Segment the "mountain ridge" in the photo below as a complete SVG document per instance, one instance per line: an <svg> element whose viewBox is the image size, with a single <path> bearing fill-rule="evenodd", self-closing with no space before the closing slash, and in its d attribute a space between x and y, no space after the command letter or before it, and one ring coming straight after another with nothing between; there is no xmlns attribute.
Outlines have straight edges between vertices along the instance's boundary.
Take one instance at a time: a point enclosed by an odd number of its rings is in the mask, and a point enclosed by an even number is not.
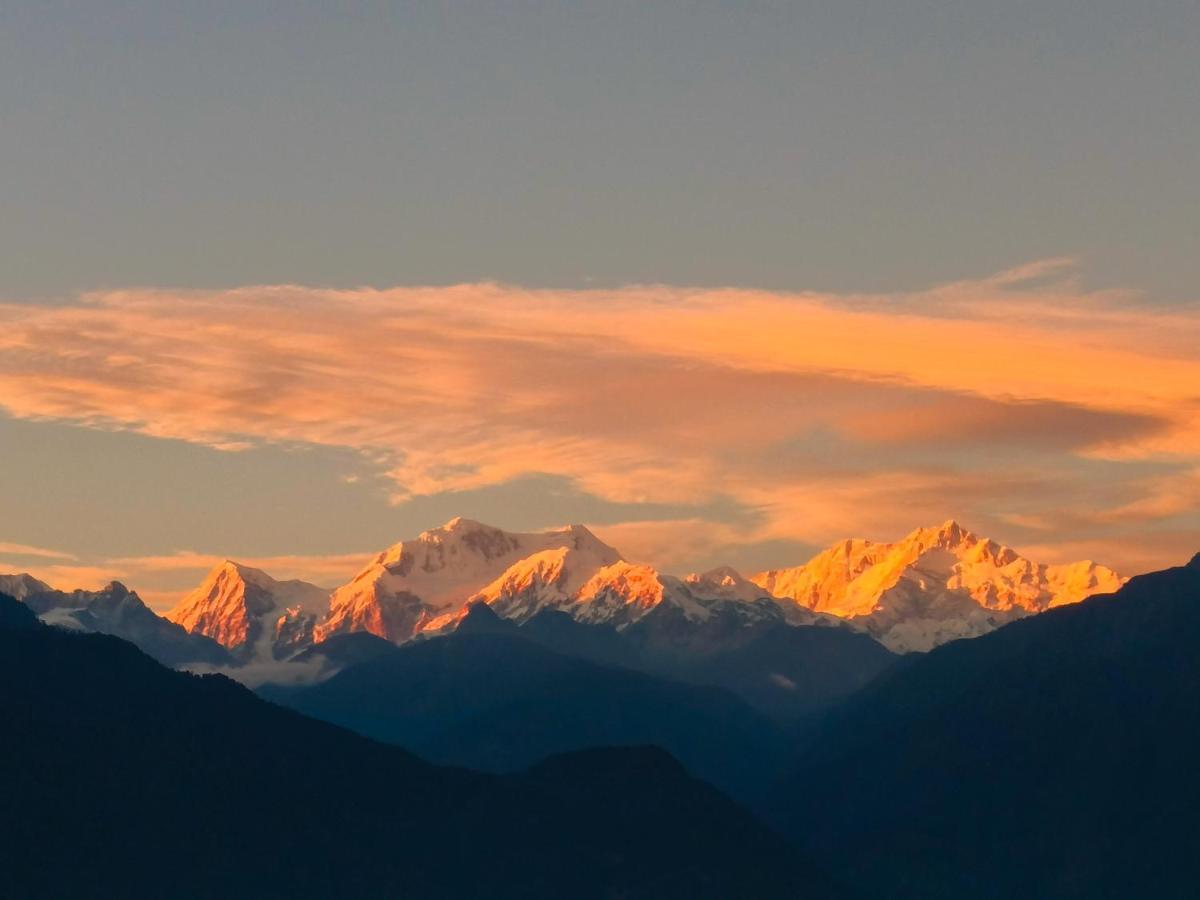
<svg viewBox="0 0 1200 900"><path fill-rule="evenodd" d="M190 631L212 638L240 662L282 660L338 634L366 631L395 643L452 631L472 603L487 602L502 616L522 623L549 609L565 612L582 622L628 628L661 606L677 610L682 619L699 625L714 616L738 618L746 625L779 619L791 625L850 627L865 632L895 652L926 651L950 640L981 635L1017 618L1119 587L1125 581L1113 571L1089 561L1060 565L1038 564L949 520L939 526L917 529L893 543L847 538L796 567L763 571L747 578L728 565L680 577L628 559L581 524L537 532L510 532L460 516L383 550L347 582L330 591L299 581L278 581L261 570L227 560L214 567L165 617Z"/></svg>
<svg viewBox="0 0 1200 900"><path fill-rule="evenodd" d="M952 519L937 527L917 529L895 543L850 538L826 549L801 566L757 573L749 579L782 600L790 600L795 609L830 613L861 627L895 652L925 651L954 639L978 636L1017 618L1120 588L1124 580L1111 570L1087 560L1058 566L1034 563L1008 547L974 534Z"/></svg>

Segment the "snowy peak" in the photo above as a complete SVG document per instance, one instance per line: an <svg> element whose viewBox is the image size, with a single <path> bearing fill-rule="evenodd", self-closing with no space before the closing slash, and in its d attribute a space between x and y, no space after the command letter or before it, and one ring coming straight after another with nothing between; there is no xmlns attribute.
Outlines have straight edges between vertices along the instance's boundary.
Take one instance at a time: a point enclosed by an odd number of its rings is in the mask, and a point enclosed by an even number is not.
<svg viewBox="0 0 1200 900"><path fill-rule="evenodd" d="M318 641L345 631L368 631L393 641L403 641L423 631L440 629L451 622L469 599L511 604L512 615L551 598L559 599L585 580L593 567L619 561L621 555L581 525L534 533L510 532L468 519L455 518L441 527L423 532L416 539L400 542L382 553L350 582L337 589L332 596L329 617L316 631Z"/></svg>
<svg viewBox="0 0 1200 900"><path fill-rule="evenodd" d="M1024 559L1012 549L978 536L952 520L935 527L918 529L896 543L880 543L857 539L840 542L799 567L759 573L751 581L795 605L789 617L798 609L820 611L853 620L895 651L926 650L946 641L985 633L1015 618L1117 589L1124 582L1114 571L1087 561L1051 567Z"/></svg>
<svg viewBox="0 0 1200 900"><path fill-rule="evenodd" d="M313 625L327 611L329 594L326 590L302 581L278 581L261 570L226 559L214 567L200 584L165 616L190 632L210 637L242 660L279 658L311 641Z"/></svg>
<svg viewBox="0 0 1200 900"><path fill-rule="evenodd" d="M664 578L651 566L629 563L622 560L600 569L581 587L568 610L577 620L587 623L609 623L623 625L637 620L664 601L668 591Z"/></svg>
<svg viewBox="0 0 1200 900"><path fill-rule="evenodd" d="M780 616L773 599L729 567L685 579L663 574L650 566L569 549L536 554L511 569L477 596L504 617L523 621L548 608L566 612L580 622L625 628L659 607L671 607L692 623L707 621L717 610L737 605L747 618L756 620L768 615Z"/></svg>
<svg viewBox="0 0 1200 900"><path fill-rule="evenodd" d="M28 594L23 601L47 624L66 630L109 634L130 641L163 664L171 666L192 663L220 664L229 662L229 657L221 647L204 637L190 634L177 624L158 615L146 606L137 594L118 581L113 581L100 590L77 590L66 592L52 589Z"/></svg>
<svg viewBox="0 0 1200 900"><path fill-rule="evenodd" d="M769 592L747 579L734 569L728 566L720 566L702 573L692 573L682 579L683 584L695 595L707 598L753 602L760 599L770 597Z"/></svg>
<svg viewBox="0 0 1200 900"><path fill-rule="evenodd" d="M53 590L51 586L26 573L18 574L0 574L0 593L8 595L18 600L23 600L34 594L49 592Z"/></svg>

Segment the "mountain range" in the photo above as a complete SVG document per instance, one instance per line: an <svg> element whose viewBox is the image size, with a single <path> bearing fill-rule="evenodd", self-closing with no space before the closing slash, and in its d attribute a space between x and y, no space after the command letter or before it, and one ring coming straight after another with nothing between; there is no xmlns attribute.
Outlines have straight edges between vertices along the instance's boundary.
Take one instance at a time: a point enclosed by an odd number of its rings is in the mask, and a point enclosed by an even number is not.
<svg viewBox="0 0 1200 900"><path fill-rule="evenodd" d="M908 898L1185 898L1200 884L1200 780L1193 763L1200 749L1200 554L1187 565L1126 580L1092 563L1041 567L950 522L887 545L845 541L801 568L745 577L729 570L676 578L627 562L583 528L523 536L457 520L377 557L343 594L362 627L333 625L329 596L233 563L221 567L188 600L197 631L157 616L122 585L66 594L25 576L5 580L23 599L0 598L0 727L6 728L0 798L9 814L0 825L0 895L77 896L98 882L124 893L212 896L369 896L400 891L425 896L842 896ZM164 667L242 672L269 666L288 677L259 684L258 697L221 675L198 676ZM399 623L416 616L409 637L373 633L373 603ZM123 632L146 652L109 635Z"/></svg>
<svg viewBox="0 0 1200 900"><path fill-rule="evenodd" d="M728 566L679 578L628 560L581 525L534 533L509 532L460 517L381 552L347 583L331 591L298 580L278 581L260 569L225 560L163 617L155 616L135 594L116 583L98 592L60 592L26 575L1 577L49 623L126 637L166 664L223 667L248 683L324 679L345 665L342 654L324 649L353 634L370 634L396 645L453 633L471 607L482 603L546 649L684 682L723 687L791 730L853 693L893 663L893 653L924 651L954 638L979 636L1018 618L1119 587L1124 579L1091 561L1062 566L1039 565L952 522L915 531L897 543L844 540L802 566L743 576Z"/></svg>
<svg viewBox="0 0 1200 900"><path fill-rule="evenodd" d="M949 640L980 635L1014 619L1118 588L1124 580L1111 570L1088 561L1058 567L1035 563L992 541L978 537L952 521L935 528L923 528L892 544L849 539L823 552L802 566L759 573L746 578L728 566L679 578L628 560L581 525L538 533L514 533L458 517L440 527L388 548L345 584L329 593L302 582L278 582L258 570L226 561L166 616L191 631L215 639L239 658L276 659L339 634L364 630L396 643L451 629L471 603L486 602L501 616L521 623L548 609L562 611L581 623L628 628L659 607L672 609L691 624L729 616L747 625L781 619L792 625L847 626L869 634L895 652L924 651Z"/></svg>

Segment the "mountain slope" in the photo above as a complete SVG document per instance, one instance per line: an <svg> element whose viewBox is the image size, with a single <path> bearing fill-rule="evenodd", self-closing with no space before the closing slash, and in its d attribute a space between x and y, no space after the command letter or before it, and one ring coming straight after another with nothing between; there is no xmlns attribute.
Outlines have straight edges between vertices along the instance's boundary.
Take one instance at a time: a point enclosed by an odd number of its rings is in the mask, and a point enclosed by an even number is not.
<svg viewBox="0 0 1200 900"><path fill-rule="evenodd" d="M328 611L329 594L327 590L299 580L279 581L260 570L226 560L213 568L203 581L166 614L166 618L178 624L191 633L208 637L225 647L238 662L282 659L311 644L314 626Z"/></svg>
<svg viewBox="0 0 1200 900"><path fill-rule="evenodd" d="M1194 817L1200 802L1200 777L1195 764L1200 746L1200 558L1188 566L1134 578L1118 592L1024 619L976 640L951 643L899 669L846 705L780 796L779 817L814 850L834 860L867 893L883 890L891 897L1070 898L1151 896L1163 898L1194 896L1200 873L1200 832Z"/></svg>
<svg viewBox="0 0 1200 900"><path fill-rule="evenodd" d="M621 632L622 638L635 648L640 668L692 683L717 685L732 691L775 720L790 726L804 725L873 680L896 662L897 657L872 638L835 620L808 625L790 625L777 613L747 624L739 614L746 604L733 603L714 610L714 614L702 623L687 621L678 608L662 606Z"/></svg>
<svg viewBox="0 0 1200 900"><path fill-rule="evenodd" d="M76 590L69 593L52 589L26 594L24 601L46 623L71 630L113 635L133 643L162 664L172 667L196 663L215 665L229 665L233 661L221 646L204 636L190 634L183 628L157 615L145 605L137 595L115 580L100 591Z"/></svg>
<svg viewBox="0 0 1200 900"><path fill-rule="evenodd" d="M476 604L454 634L410 644L347 669L320 684L285 688L262 688L263 695L305 713L413 751L432 761L502 772L518 770L552 754L595 746L654 744L668 750L698 776L743 796L777 772L787 747L782 732L731 694L716 688L689 685L555 653L524 638L515 624L498 618L486 604Z"/></svg>
<svg viewBox="0 0 1200 900"><path fill-rule="evenodd" d="M559 653L628 668L692 684L717 686L732 692L789 730L806 723L857 691L895 663L897 657L871 637L842 625L793 626L769 617L748 624L730 607L701 622L690 621L677 607L662 606L620 631L608 624L590 625L573 620L566 612L546 610L521 625L518 633Z"/></svg>
<svg viewBox="0 0 1200 900"><path fill-rule="evenodd" d="M1061 566L1041 565L1020 556L1011 549L975 535L951 520L936 528L918 529L894 544L849 539L826 550L801 567L761 572L750 580L773 595L793 602L788 611L791 618L803 611L818 611L849 619L896 652L925 651L950 640L981 635L1017 618L1118 589L1124 580L1109 569L1087 561Z"/></svg>
<svg viewBox="0 0 1200 900"><path fill-rule="evenodd" d="M0 895L27 897L141 896L298 898L399 896L440 897L831 897L823 879L796 867L790 848L716 791L688 777L667 755L655 750L595 751L549 761L538 769L504 778L433 767L405 753L270 705L221 676L200 677L165 669L125 642L107 636L72 634L34 624L15 600L0 598L0 787Z"/></svg>
<svg viewBox="0 0 1200 900"><path fill-rule="evenodd" d="M19 574L0 574L0 592L19 600L24 600L28 595L47 592L54 590L51 586L25 573Z"/></svg>

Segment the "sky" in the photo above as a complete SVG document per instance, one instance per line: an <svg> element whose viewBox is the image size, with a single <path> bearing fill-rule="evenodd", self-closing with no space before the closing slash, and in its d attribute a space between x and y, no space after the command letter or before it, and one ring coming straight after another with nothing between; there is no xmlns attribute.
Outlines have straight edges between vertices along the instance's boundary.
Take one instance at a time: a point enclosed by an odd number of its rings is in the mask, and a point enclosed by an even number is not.
<svg viewBox="0 0 1200 900"><path fill-rule="evenodd" d="M30 571L66 589L119 578L162 607L225 556L334 586L381 548L460 514L516 530L584 521L629 557L681 572L728 562L747 570L794 564L847 535L889 540L949 517L1047 563L1091 558L1129 574L1183 561L1200 547L1200 123L1200 6L1192 2L978 2L385 4L381 3L4 3L0 25L0 571Z"/></svg>

